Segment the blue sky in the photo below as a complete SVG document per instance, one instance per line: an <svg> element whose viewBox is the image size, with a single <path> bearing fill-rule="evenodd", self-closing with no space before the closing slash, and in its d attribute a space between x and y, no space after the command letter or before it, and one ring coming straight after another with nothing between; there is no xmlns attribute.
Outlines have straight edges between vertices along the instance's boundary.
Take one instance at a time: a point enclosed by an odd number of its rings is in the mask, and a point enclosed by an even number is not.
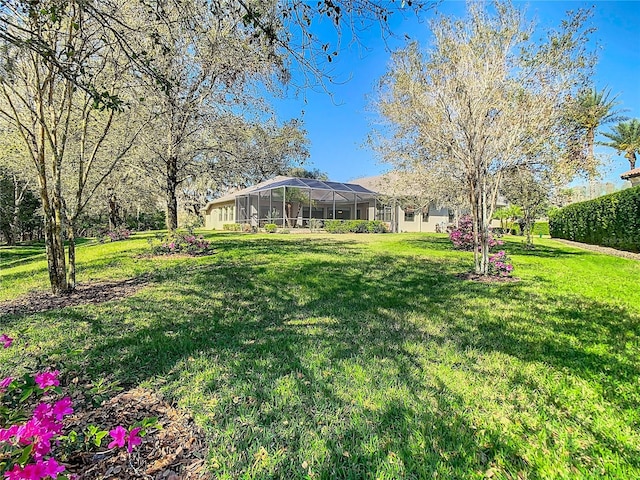
<svg viewBox="0 0 640 480"><path fill-rule="evenodd" d="M427 23L414 18L398 18L391 20L391 26L396 38L385 41L378 28L372 28L360 34L361 45L348 46L348 38L343 38L343 48L332 64L334 78L342 83L329 85L331 96L324 92L306 91L302 94L275 101L274 106L279 117L283 120L302 115L311 144L309 166L327 172L330 178L339 181L346 181L364 176L374 175L389 169L388 165L379 163L373 152L364 145L374 117L367 97L373 93L376 82L386 71L390 57L389 48L396 49L405 45L405 34L427 46L430 36ZM626 109L625 115L640 119L640 1L530 1L518 3L541 27L559 25L566 11L594 6L594 13L589 23L598 28L592 37L598 46L598 61L594 82L598 90L606 86L619 95L620 107ZM620 183L619 175L628 169L628 162L612 150L600 147L599 151L610 155L609 164L601 171L603 180ZM463 16L466 6L464 1L445 0L437 9L442 13ZM325 23L315 27L324 33L332 28ZM424 18L433 17L433 12L428 12Z"/></svg>

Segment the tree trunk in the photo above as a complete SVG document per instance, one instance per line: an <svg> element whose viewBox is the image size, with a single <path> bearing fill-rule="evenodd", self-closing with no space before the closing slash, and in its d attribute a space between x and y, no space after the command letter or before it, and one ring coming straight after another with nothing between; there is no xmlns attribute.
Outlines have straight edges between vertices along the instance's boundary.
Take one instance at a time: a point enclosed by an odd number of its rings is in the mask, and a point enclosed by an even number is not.
<svg viewBox="0 0 640 480"><path fill-rule="evenodd" d="M65 263L64 247L61 234L60 215L51 204L44 169L44 160L39 158L38 168L39 166L38 177L40 191L40 195L44 216L44 236L50 283L52 293L57 294L64 293L68 291ZM44 152L39 152L40 158Z"/></svg>
<svg viewBox="0 0 640 480"><path fill-rule="evenodd" d="M61 235L61 230L60 225L56 223L55 216L45 214L45 224L44 233L49 276L52 293L57 294L66 293L68 289L67 277L64 247Z"/></svg>
<svg viewBox="0 0 640 480"><path fill-rule="evenodd" d="M12 219L10 226L11 235L7 239L9 245L14 245L16 238L18 238L20 233L18 228L19 224L19 217L22 201L24 197L24 193L29 184L27 182L21 189L20 183L15 173L13 176L13 189L14 197Z"/></svg>
<svg viewBox="0 0 640 480"><path fill-rule="evenodd" d="M631 171L632 170L636 168L636 156L635 152L627 152L625 155L625 156L629 162L630 166Z"/></svg>
<svg viewBox="0 0 640 480"><path fill-rule="evenodd" d="M488 219L487 191L486 176L481 171L477 171L471 182L470 189L470 198L473 221L474 251L474 270L476 274L483 275L488 275L489 255L489 227L490 219Z"/></svg>
<svg viewBox="0 0 640 480"><path fill-rule="evenodd" d="M117 200L115 192L112 192L109 194L108 205L109 216L108 221L110 230L115 230L119 224Z"/></svg>
<svg viewBox="0 0 640 480"><path fill-rule="evenodd" d="M595 133L595 129L588 129L587 132L587 140L588 156L588 160L591 161L594 159L594 155Z"/></svg>
<svg viewBox="0 0 640 480"><path fill-rule="evenodd" d="M474 245L473 249L474 259L474 270L476 274L482 274L481 257L479 249L481 246L480 221L480 200L477 195L478 191L478 185L474 184L472 187L471 201L471 205L473 220L473 235Z"/></svg>
<svg viewBox="0 0 640 480"><path fill-rule="evenodd" d="M68 227L68 264L69 271L68 280L68 290L74 290L76 285L76 266L75 243L76 234L75 221L70 219Z"/></svg>
<svg viewBox="0 0 640 480"><path fill-rule="evenodd" d="M167 164L167 176L166 197L167 203L166 222L166 226L169 231L175 231L178 227L178 215L176 191L177 191L177 156L173 155L169 157Z"/></svg>
<svg viewBox="0 0 640 480"><path fill-rule="evenodd" d="M481 228L481 275L488 275L489 257L489 232L490 220L488 217L487 193L486 176L485 176L482 183L481 202L481 206L480 210L481 216L479 223Z"/></svg>

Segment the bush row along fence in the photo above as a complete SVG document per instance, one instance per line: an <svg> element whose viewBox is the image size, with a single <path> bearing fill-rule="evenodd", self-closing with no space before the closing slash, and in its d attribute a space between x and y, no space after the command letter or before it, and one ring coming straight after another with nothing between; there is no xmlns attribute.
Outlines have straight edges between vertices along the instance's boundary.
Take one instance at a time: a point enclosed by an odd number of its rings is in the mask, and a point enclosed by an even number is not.
<svg viewBox="0 0 640 480"><path fill-rule="evenodd" d="M635 187L591 200L570 205L550 214L550 233L552 237L635 252L640 252L640 187Z"/></svg>

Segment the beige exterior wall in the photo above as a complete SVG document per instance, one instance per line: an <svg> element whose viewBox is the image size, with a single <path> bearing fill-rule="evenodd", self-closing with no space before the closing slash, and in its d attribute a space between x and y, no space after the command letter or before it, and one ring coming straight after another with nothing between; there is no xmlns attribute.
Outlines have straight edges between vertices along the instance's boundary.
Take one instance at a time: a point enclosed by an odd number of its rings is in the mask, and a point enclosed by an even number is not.
<svg viewBox="0 0 640 480"><path fill-rule="evenodd" d="M429 207L429 216L425 218L421 212L416 210L413 215L398 208L398 232L435 232L437 224L441 224L444 227L449 224L449 209L437 209L434 207Z"/></svg>
<svg viewBox="0 0 640 480"><path fill-rule="evenodd" d="M235 201L211 205L206 212L205 217L205 229L222 230L225 224L235 223Z"/></svg>

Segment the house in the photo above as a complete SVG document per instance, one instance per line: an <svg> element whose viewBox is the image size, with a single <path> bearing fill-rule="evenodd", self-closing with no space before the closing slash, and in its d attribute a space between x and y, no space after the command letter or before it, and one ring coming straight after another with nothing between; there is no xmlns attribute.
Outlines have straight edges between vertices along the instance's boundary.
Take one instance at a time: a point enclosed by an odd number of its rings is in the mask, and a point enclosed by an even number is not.
<svg viewBox="0 0 640 480"><path fill-rule="evenodd" d="M284 228L308 228L311 218L319 221L331 219L354 219L373 220L377 215L377 194L360 185L304 178L277 176L277 177L211 201L204 207L205 227L212 229L222 229L225 224L236 223L259 227L272 223Z"/></svg>
<svg viewBox="0 0 640 480"><path fill-rule="evenodd" d="M352 182L377 192L380 205L379 212L379 219L389 223L391 230L395 232L428 232L445 231L446 226L454 222L457 213L451 209L437 206L431 204L427 207L413 203L407 199L412 197L411 187L404 181L399 181L399 177L394 172L381 175L361 178Z"/></svg>
<svg viewBox="0 0 640 480"><path fill-rule="evenodd" d="M209 202L203 210L206 229L223 229L225 224L244 224L254 227L261 227L270 222L284 228L307 228L313 218L318 221L337 219L381 220L388 223L391 230L398 232L434 232L445 227L454 220L454 212L446 208L408 206L398 201L388 188L388 176L381 176L362 178L348 183L282 176L277 176L272 179L226 195Z"/></svg>

